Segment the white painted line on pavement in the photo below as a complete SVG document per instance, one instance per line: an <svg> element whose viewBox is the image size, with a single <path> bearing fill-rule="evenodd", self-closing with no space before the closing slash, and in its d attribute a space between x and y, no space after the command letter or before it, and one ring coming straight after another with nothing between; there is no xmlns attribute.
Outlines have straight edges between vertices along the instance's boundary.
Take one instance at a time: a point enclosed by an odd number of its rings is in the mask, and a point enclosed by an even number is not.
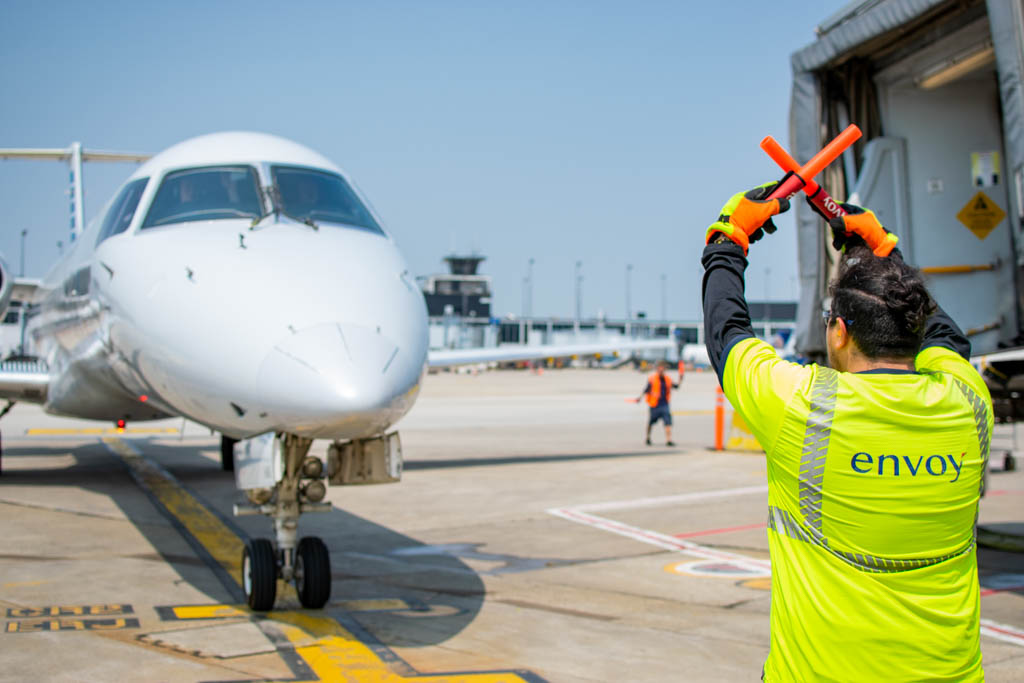
<svg viewBox="0 0 1024 683"><path fill-rule="evenodd" d="M758 576L766 576L770 574L770 563L766 560L760 560L743 555L714 549L668 535L618 522L581 511L577 508L558 508L547 510L549 514L633 539L654 546L707 560L730 563L743 568Z"/></svg>
<svg viewBox="0 0 1024 683"><path fill-rule="evenodd" d="M1015 627L999 623L986 619L981 619L981 634L1020 646L1024 647L1024 631Z"/></svg>
<svg viewBox="0 0 1024 683"><path fill-rule="evenodd" d="M577 505L568 509L590 512L603 512L615 510L657 507L684 504L703 501L712 499L763 493L767 493L768 489L767 485L705 491L658 497L641 498L632 500Z"/></svg>

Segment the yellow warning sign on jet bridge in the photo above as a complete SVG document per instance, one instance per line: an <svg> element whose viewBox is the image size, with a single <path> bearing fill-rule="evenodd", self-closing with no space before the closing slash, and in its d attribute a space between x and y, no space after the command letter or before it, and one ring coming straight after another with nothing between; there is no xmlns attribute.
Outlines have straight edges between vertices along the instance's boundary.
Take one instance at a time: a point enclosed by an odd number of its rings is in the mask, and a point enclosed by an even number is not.
<svg viewBox="0 0 1024 683"><path fill-rule="evenodd" d="M980 240L984 240L988 235L1006 216L1005 212L989 197L983 191L978 191L960 211L957 215L958 220L976 235Z"/></svg>

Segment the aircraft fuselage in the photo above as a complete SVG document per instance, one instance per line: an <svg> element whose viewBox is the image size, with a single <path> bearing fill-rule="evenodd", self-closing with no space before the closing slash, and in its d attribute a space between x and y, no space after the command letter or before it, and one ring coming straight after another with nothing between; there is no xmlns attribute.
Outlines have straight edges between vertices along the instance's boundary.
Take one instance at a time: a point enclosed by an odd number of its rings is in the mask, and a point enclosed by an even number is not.
<svg viewBox="0 0 1024 683"><path fill-rule="evenodd" d="M137 207L120 232L109 234L122 195L116 196L97 220L76 240L74 248L45 278L39 308L28 329L37 351L52 368L46 407L52 413L103 420L139 420L181 415L238 439L274 430L312 438L347 439L379 434L412 408L426 364L427 325L424 301L394 243L363 204L362 226L345 224L338 216L300 221L272 211L287 205L290 197L270 199L280 185L320 174L331 183L347 179L337 167L308 149L278 138L258 134L224 133L186 141L153 158L129 178L124 191L136 180ZM204 208L177 221L167 206L185 202L182 178L192 176L213 185L222 177L224 208L208 197ZM247 210L228 178L245 192L256 182L260 216L223 214ZM167 222L154 221L150 212L169 214Z"/></svg>

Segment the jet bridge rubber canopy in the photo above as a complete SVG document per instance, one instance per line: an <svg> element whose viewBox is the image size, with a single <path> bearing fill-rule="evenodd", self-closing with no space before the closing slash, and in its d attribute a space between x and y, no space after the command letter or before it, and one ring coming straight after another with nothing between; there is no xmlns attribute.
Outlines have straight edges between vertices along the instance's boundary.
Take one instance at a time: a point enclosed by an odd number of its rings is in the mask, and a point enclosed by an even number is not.
<svg viewBox="0 0 1024 683"><path fill-rule="evenodd" d="M818 179L836 199L848 198L871 207L901 239L900 247L910 262L924 269L936 300L969 332L976 354L1020 342L1020 269L1023 263L1021 221L1024 187L1024 26L1021 0L870 0L849 4L817 27L818 39L791 55L793 78L790 118L790 149L798 161L805 161L849 122L858 124L866 134L840 163L834 164ZM804 202L796 202L801 293L796 349L808 356L824 356L824 336L819 317L836 258L827 229ZM987 178L978 179L977 167L987 168Z"/></svg>

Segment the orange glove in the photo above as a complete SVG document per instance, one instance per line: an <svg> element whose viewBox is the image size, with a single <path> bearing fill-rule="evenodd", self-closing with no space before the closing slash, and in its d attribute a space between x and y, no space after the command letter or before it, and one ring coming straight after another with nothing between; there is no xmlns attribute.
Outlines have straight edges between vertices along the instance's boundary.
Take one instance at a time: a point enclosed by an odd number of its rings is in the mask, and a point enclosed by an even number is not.
<svg viewBox="0 0 1024 683"><path fill-rule="evenodd" d="M718 220L706 230L706 243L710 243L716 234L722 234L742 247L746 256L750 244L759 240L765 233L772 234L777 229L770 217L789 210L789 199L780 199L764 200L777 186L779 182L771 182L745 192L737 193L723 206Z"/></svg>
<svg viewBox="0 0 1024 683"><path fill-rule="evenodd" d="M845 216L832 218L828 221L833 233L833 247L844 252L846 248L863 244L869 247L877 257L887 257L898 242L898 237L884 228L872 211L852 204L844 203L840 205L846 212Z"/></svg>

